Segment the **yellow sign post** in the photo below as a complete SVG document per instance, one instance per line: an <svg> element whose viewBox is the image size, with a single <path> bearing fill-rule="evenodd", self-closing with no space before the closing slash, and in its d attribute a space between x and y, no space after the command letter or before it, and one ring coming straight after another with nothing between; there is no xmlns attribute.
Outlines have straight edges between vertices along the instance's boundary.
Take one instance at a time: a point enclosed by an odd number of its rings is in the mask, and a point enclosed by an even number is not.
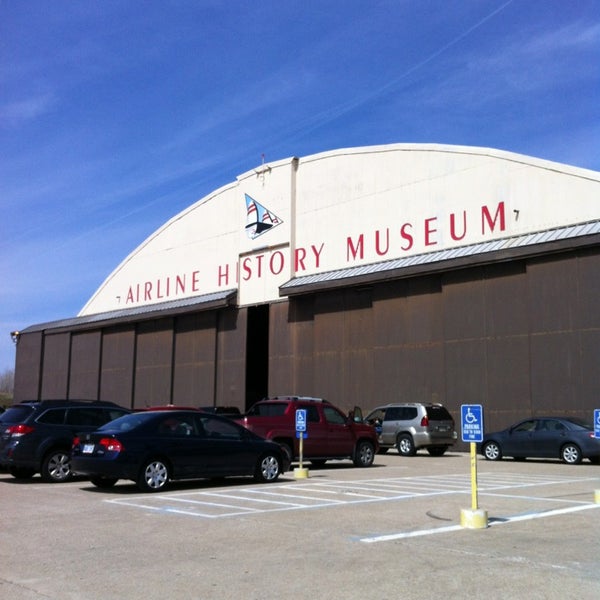
<svg viewBox="0 0 600 600"><path fill-rule="evenodd" d="M478 508L477 459L476 442L481 442L483 438L483 410L481 405L464 405L461 407L462 425L462 440L466 442L470 442L470 461L471 483L471 509L462 509L460 517L461 525L466 528L477 529L486 528L488 524L487 512Z"/></svg>

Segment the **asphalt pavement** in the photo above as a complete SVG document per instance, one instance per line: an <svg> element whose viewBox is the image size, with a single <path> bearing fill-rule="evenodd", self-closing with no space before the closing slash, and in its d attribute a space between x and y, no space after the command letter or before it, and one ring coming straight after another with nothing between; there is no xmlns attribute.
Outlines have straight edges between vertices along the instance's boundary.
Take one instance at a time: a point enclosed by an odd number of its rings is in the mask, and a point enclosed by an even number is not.
<svg viewBox="0 0 600 600"><path fill-rule="evenodd" d="M44 484L38 476L25 483L0 472L1 515L0 564L0 597L14 600L179 599L252 600L326 598L330 600L480 598L487 600L521 598L590 600L600 598L600 508L595 492L600 489L600 467L587 462L572 467L556 461L477 461L477 487L473 489L470 455L456 452L435 458L423 453L407 459L393 451L377 457L373 468L353 468L350 462L332 462L319 469L309 467L309 478L297 479L291 471L274 484L258 485L249 478L177 483L159 494L143 494L130 482L120 482L111 490L99 490L81 478L64 484ZM475 508L486 512L488 527L473 529L461 526L461 511Z"/></svg>

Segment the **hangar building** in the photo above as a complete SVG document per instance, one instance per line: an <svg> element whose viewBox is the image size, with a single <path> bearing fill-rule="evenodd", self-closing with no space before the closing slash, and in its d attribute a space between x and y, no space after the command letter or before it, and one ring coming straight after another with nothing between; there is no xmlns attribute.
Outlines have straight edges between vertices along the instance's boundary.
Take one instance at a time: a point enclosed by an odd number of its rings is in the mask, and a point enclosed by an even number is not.
<svg viewBox="0 0 600 600"><path fill-rule="evenodd" d="M211 193L165 223L117 266L76 317L26 327L18 337L15 379L15 399L82 398L112 400L129 407L161 405L234 405L243 410L265 395L290 394L323 396L346 410L358 404L365 411L381 403L396 401L434 401L444 403L458 418L461 403L483 404L487 427L504 426L522 416L541 413L587 417L600 401L600 173L503 151L475 147L399 144L345 149L263 164Z"/></svg>

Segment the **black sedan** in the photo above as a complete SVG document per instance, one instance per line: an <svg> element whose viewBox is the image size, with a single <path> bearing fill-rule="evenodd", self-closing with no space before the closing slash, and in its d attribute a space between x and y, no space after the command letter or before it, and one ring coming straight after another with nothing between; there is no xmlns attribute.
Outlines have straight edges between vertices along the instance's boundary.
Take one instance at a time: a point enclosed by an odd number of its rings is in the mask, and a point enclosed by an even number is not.
<svg viewBox="0 0 600 600"><path fill-rule="evenodd" d="M579 464L584 457L596 464L600 463L600 438L594 438L594 429L591 424L576 418L565 418L543 417L523 420L502 431L485 434L481 446L481 451L484 457L489 460L500 460L504 455L518 459L531 458L557 458L568 464Z"/></svg>
<svg viewBox="0 0 600 600"><path fill-rule="evenodd" d="M120 479L133 480L142 491L155 492L165 489L170 480L252 475L258 482L273 482L290 467L287 455L277 443L263 439L227 418L191 410L165 410L133 413L117 419L92 432L79 434L73 441L71 466L75 474L87 476L96 487L109 488Z"/></svg>

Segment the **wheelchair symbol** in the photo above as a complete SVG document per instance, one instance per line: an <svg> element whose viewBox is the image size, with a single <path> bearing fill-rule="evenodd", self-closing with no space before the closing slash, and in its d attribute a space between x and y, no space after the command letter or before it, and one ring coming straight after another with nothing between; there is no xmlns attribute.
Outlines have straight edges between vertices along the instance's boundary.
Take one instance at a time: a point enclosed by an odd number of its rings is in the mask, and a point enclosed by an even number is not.
<svg viewBox="0 0 600 600"><path fill-rule="evenodd" d="M598 412L597 415L596 421L597 425L600 425L600 412Z"/></svg>
<svg viewBox="0 0 600 600"><path fill-rule="evenodd" d="M468 424L472 424L477 422L477 416L471 412L470 407L468 407L465 416L465 422Z"/></svg>

